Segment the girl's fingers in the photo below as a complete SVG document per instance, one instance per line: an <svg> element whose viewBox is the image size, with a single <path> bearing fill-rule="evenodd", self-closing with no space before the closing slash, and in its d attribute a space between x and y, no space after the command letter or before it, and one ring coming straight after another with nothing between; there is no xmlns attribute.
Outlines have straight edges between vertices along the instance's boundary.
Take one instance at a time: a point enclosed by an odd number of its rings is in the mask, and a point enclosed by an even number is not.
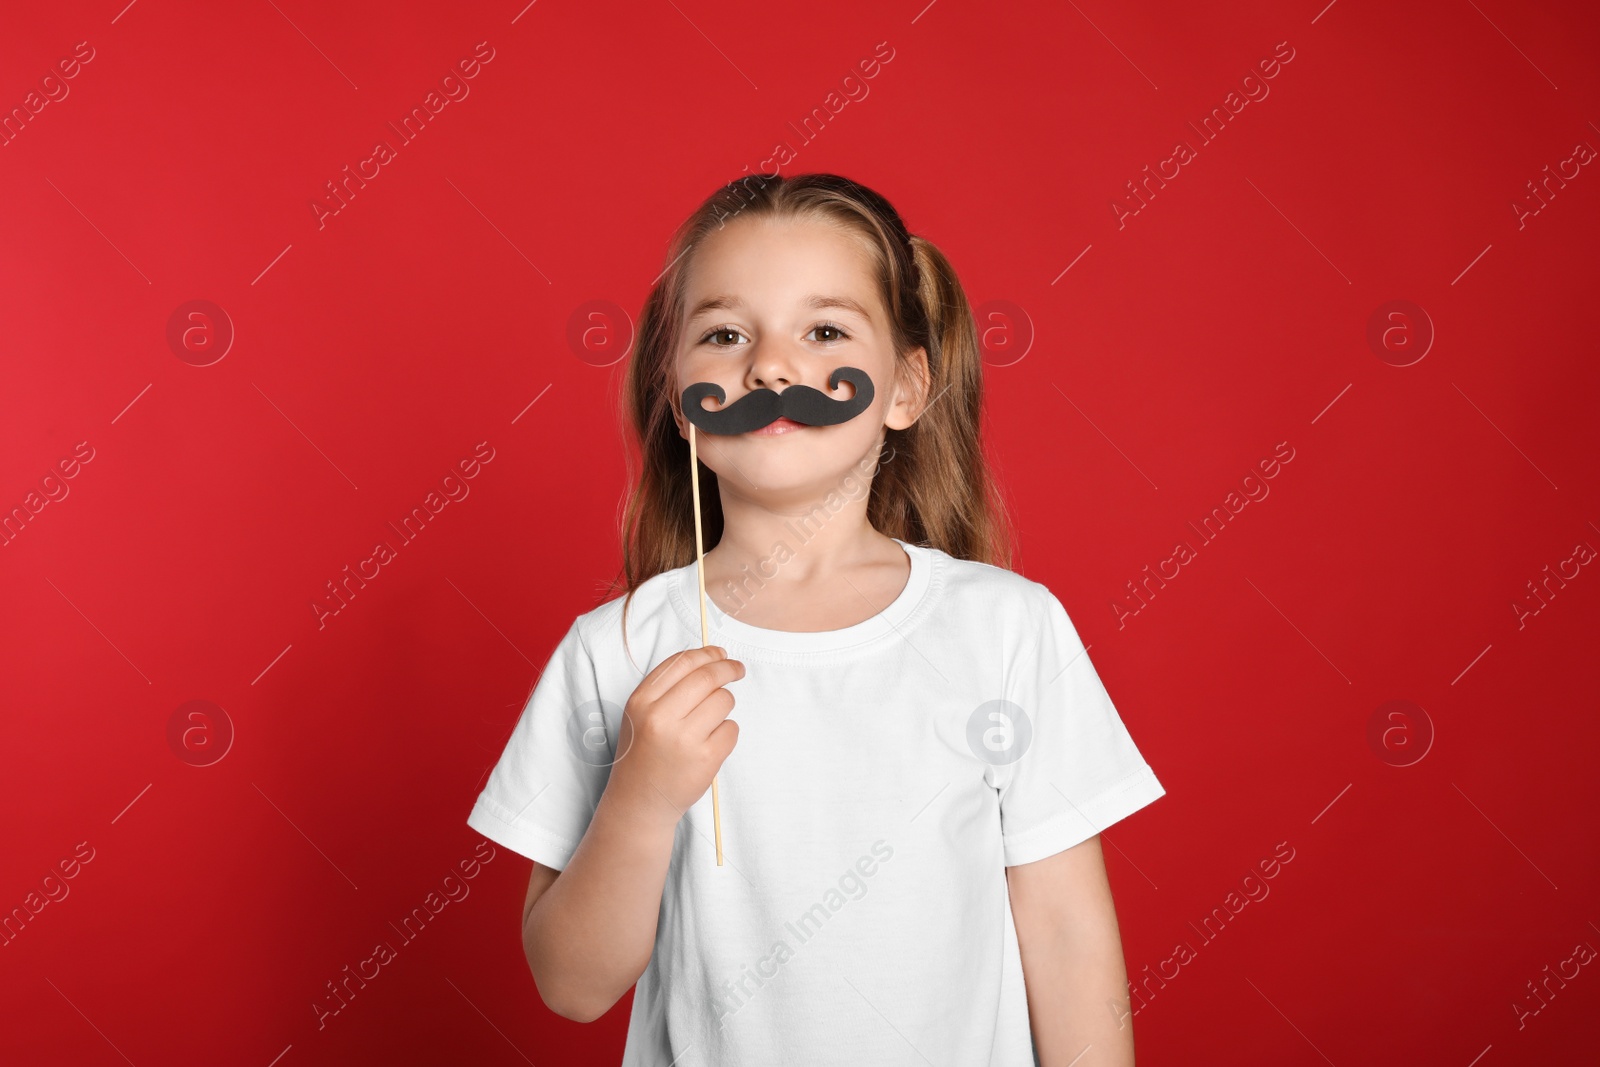
<svg viewBox="0 0 1600 1067"><path fill-rule="evenodd" d="M735 697L723 686L743 675L742 666L735 661L723 661L716 665L719 669L729 664L742 667L710 690L687 711L684 717L684 727L694 738L708 738L726 721L735 705Z"/></svg>
<svg viewBox="0 0 1600 1067"><path fill-rule="evenodd" d="M704 647L686 649L668 657L646 674L636 688L651 702L657 701L681 679L696 669L716 659L726 657L726 652L718 646L709 645Z"/></svg>
<svg viewBox="0 0 1600 1067"><path fill-rule="evenodd" d="M744 665L739 661L728 659L724 657L715 658L687 672L657 702L665 713L680 719L688 718L711 696L724 686L744 675ZM708 733L715 723L707 722L700 734Z"/></svg>

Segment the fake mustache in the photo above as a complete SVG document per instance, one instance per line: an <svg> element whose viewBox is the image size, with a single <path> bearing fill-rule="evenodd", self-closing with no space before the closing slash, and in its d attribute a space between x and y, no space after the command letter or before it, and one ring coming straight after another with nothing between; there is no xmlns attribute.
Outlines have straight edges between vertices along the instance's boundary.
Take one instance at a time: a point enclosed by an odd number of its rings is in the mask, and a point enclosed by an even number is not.
<svg viewBox="0 0 1600 1067"><path fill-rule="evenodd" d="M865 410L871 403L875 391L870 377L861 369L841 366L829 376L829 390L836 388L841 379L853 383L855 394L846 400L836 400L821 390L798 384L789 386L780 392L765 388L752 390L732 403L715 410L705 410L700 403L709 396L723 402L726 394L722 386L709 382L693 383L682 392L681 402L685 417L695 426L707 433L719 435L737 435L759 429L783 417L805 425L824 426L843 423Z"/></svg>

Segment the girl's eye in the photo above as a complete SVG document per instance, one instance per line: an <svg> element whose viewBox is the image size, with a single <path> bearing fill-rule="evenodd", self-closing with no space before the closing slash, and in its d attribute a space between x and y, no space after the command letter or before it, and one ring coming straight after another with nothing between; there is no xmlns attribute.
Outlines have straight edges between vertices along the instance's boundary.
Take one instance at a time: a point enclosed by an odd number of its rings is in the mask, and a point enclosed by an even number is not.
<svg viewBox="0 0 1600 1067"><path fill-rule="evenodd" d="M737 337L745 336L737 330L730 327L718 327L708 332L702 340L702 343L710 342L712 339L722 335L731 334ZM730 347L730 345L720 344L714 344L714 347Z"/></svg>
<svg viewBox="0 0 1600 1067"><path fill-rule="evenodd" d="M717 327L707 332L701 340L702 344L710 343L714 347L732 347L739 342L735 341L724 342L716 339L730 335L734 338L742 338L746 337L738 330L731 327ZM831 323L820 323L808 332L808 336L819 331L830 331L834 336L817 339L822 343L832 344L849 337L843 328Z"/></svg>

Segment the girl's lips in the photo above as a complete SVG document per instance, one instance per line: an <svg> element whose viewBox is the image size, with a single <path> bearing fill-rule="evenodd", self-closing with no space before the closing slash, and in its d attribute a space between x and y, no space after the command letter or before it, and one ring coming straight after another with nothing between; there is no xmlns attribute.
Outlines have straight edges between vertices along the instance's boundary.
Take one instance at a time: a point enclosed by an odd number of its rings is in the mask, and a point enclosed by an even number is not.
<svg viewBox="0 0 1600 1067"><path fill-rule="evenodd" d="M778 435L808 428L805 424L800 423L785 417L780 417L767 425L758 429L750 431L750 435Z"/></svg>

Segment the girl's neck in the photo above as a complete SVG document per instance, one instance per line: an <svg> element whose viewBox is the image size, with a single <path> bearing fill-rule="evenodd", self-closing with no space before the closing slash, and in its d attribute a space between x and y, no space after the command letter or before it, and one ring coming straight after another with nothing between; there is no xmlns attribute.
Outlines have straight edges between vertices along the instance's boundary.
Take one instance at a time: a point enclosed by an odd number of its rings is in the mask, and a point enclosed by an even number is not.
<svg viewBox="0 0 1600 1067"><path fill-rule="evenodd" d="M901 546L862 519L851 525L842 512L818 524L789 520L725 529L719 544L705 555L706 592L721 610L750 625L768 629L807 632L841 629L869 619L900 594L910 577L910 561Z"/></svg>
<svg viewBox="0 0 1600 1067"><path fill-rule="evenodd" d="M736 572L746 569L768 576L781 568L783 581L804 584L823 576L903 558L903 552L893 539L877 531L862 516L855 522L843 511L830 517L822 508L803 517L772 516L766 521L751 523L726 522L717 545L705 553L708 568L714 563L719 571Z"/></svg>

